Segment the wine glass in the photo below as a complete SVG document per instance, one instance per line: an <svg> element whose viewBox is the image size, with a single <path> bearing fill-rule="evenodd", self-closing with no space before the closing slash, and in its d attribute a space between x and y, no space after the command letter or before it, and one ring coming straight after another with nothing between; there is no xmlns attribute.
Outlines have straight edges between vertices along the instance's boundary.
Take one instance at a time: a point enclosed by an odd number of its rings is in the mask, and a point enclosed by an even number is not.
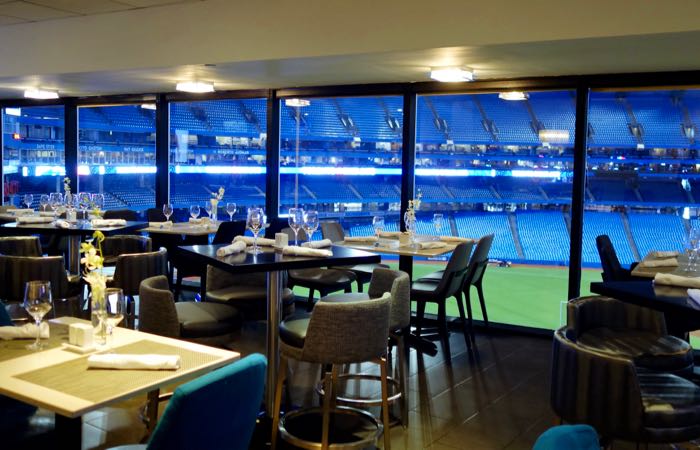
<svg viewBox="0 0 700 450"><path fill-rule="evenodd" d="M104 195L100 193L93 193L91 197L92 204L93 206L98 212L103 209L104 205Z"/></svg>
<svg viewBox="0 0 700 450"><path fill-rule="evenodd" d="M39 201L42 211L46 211L46 208L49 204L49 195L45 194L42 194Z"/></svg>
<svg viewBox="0 0 700 450"><path fill-rule="evenodd" d="M30 193L23 195L23 201L25 205L26 205L28 209L31 208L31 205L33 201L33 195Z"/></svg>
<svg viewBox="0 0 700 450"><path fill-rule="evenodd" d="M67 210L71 211L74 208L75 204L75 195L70 192L66 192L64 195L64 204Z"/></svg>
<svg viewBox="0 0 700 450"><path fill-rule="evenodd" d="M372 220L372 224L376 236L379 236L381 232L382 232L385 226L384 217L380 216L374 216Z"/></svg>
<svg viewBox="0 0 700 450"><path fill-rule="evenodd" d="M105 291L105 314L104 318L106 326L107 336L107 345L110 349L113 345L113 330L124 318L126 310L126 304L124 295L121 288L107 288Z"/></svg>
<svg viewBox="0 0 700 450"><path fill-rule="evenodd" d="M306 212L304 216L303 227L304 231L306 232L308 241L312 240L313 233L318 229L319 223L318 212L311 210Z"/></svg>
<svg viewBox="0 0 700 450"><path fill-rule="evenodd" d="M440 235L441 230L443 225L443 221L444 217L442 213L436 213L433 215L433 219L432 221L438 235Z"/></svg>
<svg viewBox="0 0 700 450"><path fill-rule="evenodd" d="M253 207L248 210L248 213L246 225L248 229L250 229L253 234L254 238L254 245L252 251L253 254L261 253L257 245L258 233L264 228L265 218L262 208Z"/></svg>
<svg viewBox="0 0 700 450"><path fill-rule="evenodd" d="M62 205L63 201L63 197L61 193L57 192L55 193L51 193L49 196L49 205L54 213L54 217L56 217L58 209Z"/></svg>
<svg viewBox="0 0 700 450"><path fill-rule="evenodd" d="M169 221L171 216L173 213L173 208L172 204L168 203L167 203L163 205L162 211L165 217L166 217L166 221Z"/></svg>
<svg viewBox="0 0 700 450"><path fill-rule="evenodd" d="M27 346L27 349L35 351L42 349L44 345L40 343L41 323L43 318L52 308L52 302L51 285L49 281L30 281L25 284L25 290L23 307L32 318L34 318L37 328L37 334L35 342Z"/></svg>
<svg viewBox="0 0 700 450"><path fill-rule="evenodd" d="M86 192L80 192L78 195L78 203L79 207L82 212L83 221L87 220L87 210L91 204L91 195Z"/></svg>
<svg viewBox="0 0 700 450"><path fill-rule="evenodd" d="M237 208L237 207L236 203L230 202L226 204L226 210L230 217L230 221L232 221L234 213L235 215Z"/></svg>
<svg viewBox="0 0 700 450"><path fill-rule="evenodd" d="M212 215L212 206L211 202L205 202L205 208L204 206L205 211L210 219Z"/></svg>
<svg viewBox="0 0 700 450"><path fill-rule="evenodd" d="M288 222L289 226L294 233L295 237L295 245L298 245L298 230L302 227L304 220L304 210L301 208L289 208Z"/></svg>
<svg viewBox="0 0 700 450"><path fill-rule="evenodd" d="M193 219L197 219L199 216L201 211L199 205L192 205L190 208L190 214Z"/></svg>

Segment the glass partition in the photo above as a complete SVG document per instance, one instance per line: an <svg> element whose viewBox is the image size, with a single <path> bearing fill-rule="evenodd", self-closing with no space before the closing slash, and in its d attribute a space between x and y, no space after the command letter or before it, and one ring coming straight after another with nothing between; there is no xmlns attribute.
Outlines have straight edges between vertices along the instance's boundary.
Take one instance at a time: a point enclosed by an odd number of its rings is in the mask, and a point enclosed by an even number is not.
<svg viewBox="0 0 700 450"><path fill-rule="evenodd" d="M109 105L111 106L79 107L78 112L79 146L78 153L78 191L104 194L104 209L122 209L143 210L155 206L155 111L152 105Z"/></svg>
<svg viewBox="0 0 700 450"><path fill-rule="evenodd" d="M63 191L63 178L65 174L64 135L64 106L38 106L36 107L7 107L2 109L3 141L2 157L3 171L3 190L2 203L26 207L22 204L25 194L32 194L32 207L37 209L41 194Z"/></svg>
<svg viewBox="0 0 700 450"><path fill-rule="evenodd" d="M484 94L419 96L417 104L415 187L422 197L422 205L417 214L417 233L451 235L476 239L494 233L494 239L489 255L491 261L483 282L489 321L553 330L560 325L560 302L567 299L570 223L575 117L575 94L571 91L523 93L517 101L498 93ZM423 261L414 265L414 277L437 270L433 261ZM482 318L475 290L471 289L472 309L476 319ZM449 315L458 315L457 304L452 300L447 302Z"/></svg>

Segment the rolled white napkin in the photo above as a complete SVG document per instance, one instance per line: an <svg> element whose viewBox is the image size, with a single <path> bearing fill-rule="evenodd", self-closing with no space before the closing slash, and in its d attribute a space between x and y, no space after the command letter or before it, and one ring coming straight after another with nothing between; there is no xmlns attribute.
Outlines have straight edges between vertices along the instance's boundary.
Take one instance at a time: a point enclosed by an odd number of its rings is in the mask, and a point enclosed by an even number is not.
<svg viewBox="0 0 700 450"><path fill-rule="evenodd" d="M377 242L379 237L375 236L358 236L350 237L346 236L344 239L345 242Z"/></svg>
<svg viewBox="0 0 700 450"><path fill-rule="evenodd" d="M44 217L54 217L55 215L53 211L39 211L39 216Z"/></svg>
<svg viewBox="0 0 700 450"><path fill-rule="evenodd" d="M33 215L35 210L31 209L8 209L7 208L6 213L11 214L16 216Z"/></svg>
<svg viewBox="0 0 700 450"><path fill-rule="evenodd" d="M654 259L642 260L639 264L639 266L644 268L665 267L678 267L679 264L676 258L666 258L662 259Z"/></svg>
<svg viewBox="0 0 700 450"><path fill-rule="evenodd" d="M103 369L130 369L153 370L175 370L180 368L180 355L136 354L117 354L111 353L109 354L95 354L88 357L88 368Z"/></svg>
<svg viewBox="0 0 700 450"><path fill-rule="evenodd" d="M398 231L383 231L379 233L379 237L397 237L401 236L402 232Z"/></svg>
<svg viewBox="0 0 700 450"><path fill-rule="evenodd" d="M443 242L450 242L463 243L474 242L475 240L471 238L467 238L454 236L440 236L439 239Z"/></svg>
<svg viewBox="0 0 700 450"><path fill-rule="evenodd" d="M169 228L173 226L173 222L171 221L165 221L161 222L149 222L149 227L154 228Z"/></svg>
<svg viewBox="0 0 700 450"><path fill-rule="evenodd" d="M692 288L687 290L688 296L691 300L699 306L700 306L700 289L692 289Z"/></svg>
<svg viewBox="0 0 700 450"><path fill-rule="evenodd" d="M444 242L436 241L430 241L426 242L418 242L417 244L418 248L423 249L432 249L443 248L447 246L448 245Z"/></svg>
<svg viewBox="0 0 700 450"><path fill-rule="evenodd" d="M300 256L323 257L329 257L333 255L333 251L322 249L317 249L305 247L295 246L287 246L282 249L283 254L287 255Z"/></svg>
<svg viewBox="0 0 700 450"><path fill-rule="evenodd" d="M21 339L35 339L37 334L37 326L33 323L29 323L22 326L4 326L0 327L0 339L4 340ZM39 329L40 331L40 338L45 339L49 338L49 326L47 322L42 322Z"/></svg>
<svg viewBox="0 0 700 450"><path fill-rule="evenodd" d="M654 278L654 284L677 286L700 289L700 277L688 277L671 274L657 273Z"/></svg>
<svg viewBox="0 0 700 450"><path fill-rule="evenodd" d="M92 227L105 227L118 226L122 226L126 225L126 220L122 219L94 219L90 222Z"/></svg>
<svg viewBox="0 0 700 450"><path fill-rule="evenodd" d="M19 224L30 224L49 223L53 222L53 215L49 217L35 216L20 216L16 217L16 222Z"/></svg>
<svg viewBox="0 0 700 450"><path fill-rule="evenodd" d="M241 252L245 250L246 246L245 242L240 241L236 241L229 245L222 247L218 248L216 252L217 256L221 257Z"/></svg>
<svg viewBox="0 0 700 450"><path fill-rule="evenodd" d="M332 241L329 239L322 239L324 240L316 241L310 241L302 243L301 247L312 248L316 249L329 247L332 245Z"/></svg>
<svg viewBox="0 0 700 450"><path fill-rule="evenodd" d="M651 256L655 258L674 258L680 255L678 251L655 251L651 253Z"/></svg>
<svg viewBox="0 0 700 450"><path fill-rule="evenodd" d="M254 243L254 238L249 236L241 236L239 235L234 238L233 242L245 242L246 245L252 246ZM275 239L262 238L258 238L257 241L258 246L267 246L272 247L275 243Z"/></svg>
<svg viewBox="0 0 700 450"><path fill-rule="evenodd" d="M65 229L70 228L71 224L67 221L65 220L59 219L55 221L54 224L56 227Z"/></svg>

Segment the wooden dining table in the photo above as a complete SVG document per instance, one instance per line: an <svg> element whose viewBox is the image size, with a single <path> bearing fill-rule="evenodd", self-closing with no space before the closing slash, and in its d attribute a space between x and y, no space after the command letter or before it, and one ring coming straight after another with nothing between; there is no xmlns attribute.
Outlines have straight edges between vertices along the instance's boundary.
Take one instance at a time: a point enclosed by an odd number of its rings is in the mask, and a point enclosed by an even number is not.
<svg viewBox="0 0 700 450"><path fill-rule="evenodd" d="M205 225L195 224L188 222L174 223L170 226L148 226L139 230L141 232L146 232L150 234L175 235L188 236L206 236L216 233L222 221L215 221Z"/></svg>
<svg viewBox="0 0 700 450"><path fill-rule="evenodd" d="M149 403L149 428L154 426L157 416L157 399L161 387L191 379L235 361L241 357L239 353L180 340L168 338L119 327L114 328L112 352L119 354L149 354L180 355L182 365L176 370L119 370L87 369L88 354L82 354L67 350L64 346L68 341L68 324L77 322L89 324L91 322L73 318L61 318L50 321L50 338L42 341L47 344L47 349L35 352L25 349L28 340L0 341L0 394L56 413L57 448L80 449L82 437L82 416L87 413L147 392Z"/></svg>

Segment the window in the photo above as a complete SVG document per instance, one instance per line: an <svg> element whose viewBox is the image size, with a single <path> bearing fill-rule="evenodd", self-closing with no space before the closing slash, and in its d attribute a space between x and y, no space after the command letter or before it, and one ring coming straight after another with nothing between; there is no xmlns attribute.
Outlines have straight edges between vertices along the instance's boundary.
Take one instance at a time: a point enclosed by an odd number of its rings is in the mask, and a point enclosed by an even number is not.
<svg viewBox="0 0 700 450"><path fill-rule="evenodd" d="M105 200L104 209L122 209L143 210L153 207L155 203L155 111L146 105L117 105L113 106L81 107L78 110L79 147L78 152L78 174L79 192L104 193Z"/></svg>
<svg viewBox="0 0 700 450"><path fill-rule="evenodd" d="M195 204L204 205L221 186L225 188L224 198L220 206L219 218L227 216L222 212L228 202L237 202L238 209L237 216L243 217L247 206L265 206L266 143L267 139L266 120L266 98L170 103L170 201L175 208L187 208Z"/></svg>
<svg viewBox="0 0 700 450"><path fill-rule="evenodd" d="M63 178L65 174L64 137L64 106L47 106L45 107L8 107L2 109L3 139L3 204L20 205L24 194L33 194L32 207L38 208L40 194L55 192L63 192Z"/></svg>

